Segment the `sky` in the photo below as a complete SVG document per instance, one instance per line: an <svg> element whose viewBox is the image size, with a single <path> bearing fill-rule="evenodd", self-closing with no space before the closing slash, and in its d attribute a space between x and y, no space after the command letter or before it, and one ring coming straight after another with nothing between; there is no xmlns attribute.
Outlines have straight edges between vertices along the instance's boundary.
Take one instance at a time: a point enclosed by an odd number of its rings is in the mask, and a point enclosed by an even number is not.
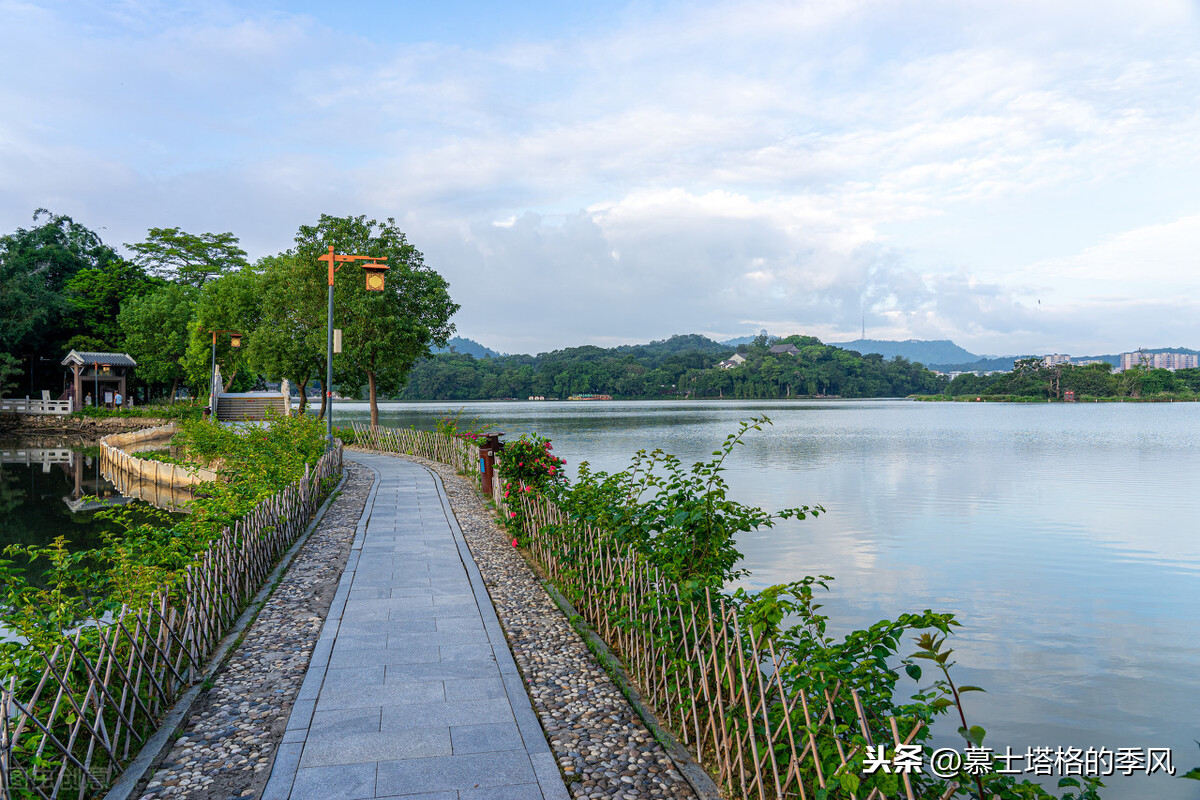
<svg viewBox="0 0 1200 800"><path fill-rule="evenodd" d="M322 214L393 218L450 284L458 333L503 352L538 352L582 344L617 345L697 332L719 339L758 333L815 335L823 339L951 339L977 354L1112 353L1143 347L1200 346L1200 4L1167 0L732 2L302 2L0 1L0 233L30 226L37 207L70 216L124 252L153 226L235 234L253 259L281 251Z"/></svg>

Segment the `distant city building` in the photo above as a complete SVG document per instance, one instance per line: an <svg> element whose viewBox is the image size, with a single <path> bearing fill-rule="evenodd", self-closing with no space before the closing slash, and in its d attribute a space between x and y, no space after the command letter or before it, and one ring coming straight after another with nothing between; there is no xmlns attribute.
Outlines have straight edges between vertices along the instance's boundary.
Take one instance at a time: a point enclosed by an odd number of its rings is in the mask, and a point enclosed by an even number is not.
<svg viewBox="0 0 1200 800"><path fill-rule="evenodd" d="M1049 367L1059 364L1065 364L1070 363L1071 359L1070 355L1060 354L1051 354L1043 357L1042 360L1043 365Z"/></svg>
<svg viewBox="0 0 1200 800"><path fill-rule="evenodd" d="M1166 369L1172 371L1183 369L1191 369L1200 368L1200 355L1193 354L1166 352L1152 353L1139 351L1122 353L1120 369L1123 371L1134 367L1143 366L1154 369Z"/></svg>

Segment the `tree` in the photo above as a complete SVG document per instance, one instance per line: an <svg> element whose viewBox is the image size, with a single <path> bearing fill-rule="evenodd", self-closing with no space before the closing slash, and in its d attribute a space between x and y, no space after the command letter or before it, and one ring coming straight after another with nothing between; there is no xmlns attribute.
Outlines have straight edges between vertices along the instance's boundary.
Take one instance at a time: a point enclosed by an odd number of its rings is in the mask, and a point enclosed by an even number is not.
<svg viewBox="0 0 1200 800"><path fill-rule="evenodd" d="M64 318L70 309L64 290L67 284L80 270L101 268L117 258L115 252L101 241L97 234L64 215L53 214L45 209L39 209L33 214L34 227L0 237L0 352L48 352L59 348L71 336L71 332L63 327Z"/></svg>
<svg viewBox="0 0 1200 800"><path fill-rule="evenodd" d="M123 304L118 319L127 350L138 363L137 376L148 384L171 384L170 397L173 402L181 380L186 377L183 361L190 338L189 324L192 319L198 290L190 286L168 283L142 296L131 298Z"/></svg>
<svg viewBox="0 0 1200 800"><path fill-rule="evenodd" d="M135 254L133 259L151 275L201 288L211 279L235 272L248 266L245 251L238 246L239 239L230 232L217 234L207 233L196 235L184 232L177 228L150 228L145 242L125 245Z"/></svg>
<svg viewBox="0 0 1200 800"><path fill-rule="evenodd" d="M240 347L233 347L229 333L218 333L215 337L216 361L224 380L223 390L229 391L242 368L246 366L251 333L260 323L262 282L260 275L249 266L240 271L227 274L209 282L200 290L195 309L195 316L190 327L188 348L184 357L184 365L190 378L202 386L209 383L214 338L212 332L219 330L240 332L243 336Z"/></svg>
<svg viewBox="0 0 1200 800"><path fill-rule="evenodd" d="M0 352L0 397L5 396L16 387L16 382L14 378L23 372L20 368L18 359L7 353Z"/></svg>
<svg viewBox="0 0 1200 800"><path fill-rule="evenodd" d="M156 285L140 266L115 257L103 266L79 270L65 285L68 302L71 310L68 318L75 332L75 337L87 337L99 344L97 349L113 351L122 350L124 338L118 320L122 304L130 299L140 297Z"/></svg>
<svg viewBox="0 0 1200 800"><path fill-rule="evenodd" d="M383 225L364 216L340 218L322 215L316 226L301 226L296 237L296 257L323 284L327 273L326 265L317 259L332 245L338 254L358 254L387 259L386 288L382 291L366 291L363 271L357 266L343 266L335 278L335 325L343 329L343 362L366 378L372 426L378 425L378 391L393 393L400 389L415 362L430 355L430 345L444 346L455 330L449 319L460 307L450 300L447 282L435 271L424 264L424 256L407 239L390 217Z"/></svg>
<svg viewBox="0 0 1200 800"><path fill-rule="evenodd" d="M253 368L273 379L286 377L296 385L300 393L299 413L304 413L307 403L307 385L314 376L321 374L326 355L326 329L325 324L327 287L310 265L289 252L261 259L256 266L262 276L262 308L259 326L252 333L248 359ZM323 398L321 416L326 412Z"/></svg>

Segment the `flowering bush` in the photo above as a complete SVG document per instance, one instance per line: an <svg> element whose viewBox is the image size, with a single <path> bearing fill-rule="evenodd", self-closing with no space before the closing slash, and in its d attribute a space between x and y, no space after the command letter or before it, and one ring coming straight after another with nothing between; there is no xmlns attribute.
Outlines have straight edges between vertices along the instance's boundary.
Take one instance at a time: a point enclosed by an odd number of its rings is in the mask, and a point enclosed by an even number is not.
<svg viewBox="0 0 1200 800"><path fill-rule="evenodd" d="M504 486L505 520L511 529L520 536L524 527L524 514L521 504L521 495L544 491L552 486L563 486L567 482L562 468L567 461L552 454L552 445L550 441L533 434L508 443L498 454L500 472L505 481Z"/></svg>
<svg viewBox="0 0 1200 800"><path fill-rule="evenodd" d="M471 443L482 443L486 437L488 431L492 431L496 427L492 424L484 422L481 418L466 418L464 409L460 408L457 412L448 412L439 419L436 424L436 429L439 433L458 438Z"/></svg>

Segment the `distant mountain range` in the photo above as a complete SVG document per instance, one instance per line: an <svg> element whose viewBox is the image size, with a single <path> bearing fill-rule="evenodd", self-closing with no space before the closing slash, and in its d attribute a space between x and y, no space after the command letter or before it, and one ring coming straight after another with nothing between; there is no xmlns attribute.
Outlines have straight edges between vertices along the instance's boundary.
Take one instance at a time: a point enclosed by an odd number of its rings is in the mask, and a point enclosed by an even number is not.
<svg viewBox="0 0 1200 800"><path fill-rule="evenodd" d="M985 356L974 354L948 340L885 340L859 339L851 341L826 343L840 348L865 354L876 353L888 359L898 356L942 372L963 371L1007 371L1012 370L1015 360L1033 355ZM701 351L710 354L722 354L725 350L752 343L756 336L744 336L717 342L700 335L692 334L646 344L619 346L616 350L652 353L660 357L684 351ZM476 358L493 358L507 355L491 349L469 338L455 337L450 339L446 348L434 349L435 353L454 352L471 355ZM1073 360L1100 360L1119 366L1120 354L1104 354L1087 356L1072 356ZM1200 351L1175 347L1146 348L1148 352L1170 352L1196 354Z"/></svg>

